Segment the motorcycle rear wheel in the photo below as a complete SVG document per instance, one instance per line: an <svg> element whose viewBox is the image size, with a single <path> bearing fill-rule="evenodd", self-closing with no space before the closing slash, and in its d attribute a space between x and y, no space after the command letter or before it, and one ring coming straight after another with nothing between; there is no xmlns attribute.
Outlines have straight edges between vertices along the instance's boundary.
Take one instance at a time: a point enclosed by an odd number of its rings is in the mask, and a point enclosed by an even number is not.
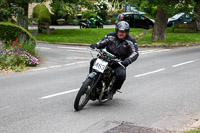
<svg viewBox="0 0 200 133"><path fill-rule="evenodd" d="M89 94L92 84L92 79L88 78L83 82L83 84L80 89L75 99L74 105L74 109L77 111L81 110L88 102L90 98L89 99L90 94L90 92Z"/></svg>
<svg viewBox="0 0 200 133"><path fill-rule="evenodd" d="M86 27L86 26L81 24L80 27L80 29L85 29Z"/></svg>

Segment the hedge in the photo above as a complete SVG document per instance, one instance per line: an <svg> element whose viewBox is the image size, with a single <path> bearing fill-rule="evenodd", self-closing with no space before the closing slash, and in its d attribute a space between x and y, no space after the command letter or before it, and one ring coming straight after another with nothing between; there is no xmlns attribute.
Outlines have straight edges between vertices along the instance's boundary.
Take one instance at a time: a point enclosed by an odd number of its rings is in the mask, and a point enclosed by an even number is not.
<svg viewBox="0 0 200 133"><path fill-rule="evenodd" d="M51 23L51 20L50 13L47 7L43 4L38 4L38 5L34 7L33 12L33 18L36 18L38 20L36 21L42 22L46 22Z"/></svg>
<svg viewBox="0 0 200 133"><path fill-rule="evenodd" d="M32 43L36 45L36 41L35 37L34 37L25 29L17 25L11 23L5 22L0 22L0 40L13 41L17 40L18 39L30 40L34 42Z"/></svg>

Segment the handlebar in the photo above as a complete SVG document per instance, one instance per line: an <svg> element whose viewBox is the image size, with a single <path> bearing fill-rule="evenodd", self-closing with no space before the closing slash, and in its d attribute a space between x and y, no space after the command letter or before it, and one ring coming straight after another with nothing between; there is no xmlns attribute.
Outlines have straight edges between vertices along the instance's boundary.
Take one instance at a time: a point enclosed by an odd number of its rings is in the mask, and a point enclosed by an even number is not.
<svg viewBox="0 0 200 133"><path fill-rule="evenodd" d="M117 58L116 56L110 53L104 49L96 49L98 48L92 49L91 47L91 50L95 51L101 54L101 53L105 53L110 57L112 58L110 58L111 60L111 61L118 64L124 68L126 67L122 64L122 60Z"/></svg>

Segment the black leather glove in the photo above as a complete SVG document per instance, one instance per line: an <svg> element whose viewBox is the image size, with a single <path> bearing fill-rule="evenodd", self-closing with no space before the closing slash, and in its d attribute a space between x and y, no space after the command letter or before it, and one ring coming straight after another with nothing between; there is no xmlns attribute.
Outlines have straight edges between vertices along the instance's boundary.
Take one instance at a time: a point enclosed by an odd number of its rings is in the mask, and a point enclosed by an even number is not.
<svg viewBox="0 0 200 133"><path fill-rule="evenodd" d="M96 48L96 44L92 44L91 43L90 48L95 49Z"/></svg>
<svg viewBox="0 0 200 133"><path fill-rule="evenodd" d="M123 66L127 67L130 63L130 61L128 60L124 60L122 63Z"/></svg>

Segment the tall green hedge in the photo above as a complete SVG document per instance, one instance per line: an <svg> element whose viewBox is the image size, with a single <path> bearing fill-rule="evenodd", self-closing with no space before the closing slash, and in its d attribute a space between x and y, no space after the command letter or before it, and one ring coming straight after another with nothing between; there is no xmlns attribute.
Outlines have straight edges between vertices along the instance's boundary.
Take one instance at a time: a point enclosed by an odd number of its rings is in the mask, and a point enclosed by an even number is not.
<svg viewBox="0 0 200 133"><path fill-rule="evenodd" d="M46 22L51 23L51 20L50 13L47 7L43 4L38 4L38 5L34 7L33 12L33 18L36 18L38 20L36 21L42 22Z"/></svg>
<svg viewBox="0 0 200 133"><path fill-rule="evenodd" d="M36 41L35 37L34 37L25 29L17 25L11 23L5 22L0 22L0 40L13 41L17 40L15 39L19 39L30 40L34 42L32 43L36 45Z"/></svg>

